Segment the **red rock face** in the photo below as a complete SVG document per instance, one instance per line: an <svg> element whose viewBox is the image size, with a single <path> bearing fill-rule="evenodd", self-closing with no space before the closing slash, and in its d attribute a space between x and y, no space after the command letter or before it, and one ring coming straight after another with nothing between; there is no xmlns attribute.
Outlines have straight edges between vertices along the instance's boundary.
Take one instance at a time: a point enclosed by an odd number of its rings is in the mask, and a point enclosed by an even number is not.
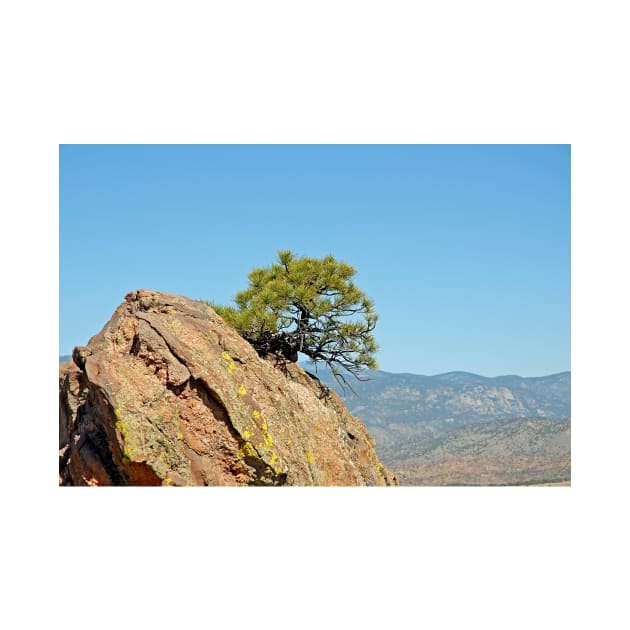
<svg viewBox="0 0 630 630"><path fill-rule="evenodd" d="M60 367L60 484L65 485L396 485L396 479L380 464L372 441L361 421L351 416L336 394L293 363L275 363L263 359L207 305L183 297L142 290L129 294L100 333L91 339L86 348L76 348L71 361Z"/></svg>

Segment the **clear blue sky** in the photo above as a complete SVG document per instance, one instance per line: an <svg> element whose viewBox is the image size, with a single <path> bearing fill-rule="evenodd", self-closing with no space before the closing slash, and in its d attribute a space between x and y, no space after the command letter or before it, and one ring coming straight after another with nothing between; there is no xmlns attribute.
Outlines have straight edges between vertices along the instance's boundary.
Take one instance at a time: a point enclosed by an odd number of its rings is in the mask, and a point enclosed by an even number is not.
<svg viewBox="0 0 630 630"><path fill-rule="evenodd" d="M504 374L538 376L570 369L570 145L61 145L60 150L60 354L68 354L99 331L129 291L144 288L226 303L246 284L249 270L272 263L279 249L292 249L297 255L320 256L329 253L357 268L356 283L373 299L380 318L376 330L379 367L385 371L435 374L459 369L489 376Z"/></svg>

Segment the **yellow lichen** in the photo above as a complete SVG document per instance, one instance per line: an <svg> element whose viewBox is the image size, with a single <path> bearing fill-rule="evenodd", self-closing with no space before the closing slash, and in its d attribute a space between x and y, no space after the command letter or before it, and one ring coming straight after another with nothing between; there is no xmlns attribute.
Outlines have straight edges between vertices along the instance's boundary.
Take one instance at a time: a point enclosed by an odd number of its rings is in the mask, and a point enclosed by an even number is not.
<svg viewBox="0 0 630 630"><path fill-rule="evenodd" d="M266 420L263 418L261 429L264 439L264 446L269 450L273 445L273 438L269 432L268 427Z"/></svg>
<svg viewBox="0 0 630 630"><path fill-rule="evenodd" d="M138 448L130 445L129 440L129 436L128 425L126 422L118 421L116 423L116 427L119 431L123 440L123 459L133 460L134 455L138 452Z"/></svg>
<svg viewBox="0 0 630 630"><path fill-rule="evenodd" d="M121 420L117 420L115 424L116 427L119 431L120 432L123 439L126 439L128 435L128 423L125 422Z"/></svg>
<svg viewBox="0 0 630 630"><path fill-rule="evenodd" d="M262 413L257 410L253 410L252 417L256 420L262 419L260 430L262 433L264 441L257 446L266 448L268 450L272 447L274 442L272 437L269 431L267 422Z"/></svg>
<svg viewBox="0 0 630 630"><path fill-rule="evenodd" d="M182 439L183 441L183 434L180 432L178 432L177 435L177 439L181 441Z"/></svg>
<svg viewBox="0 0 630 630"><path fill-rule="evenodd" d="M238 389L238 392L240 396L245 396L247 392L246 388L245 388L244 384L241 383L241 384Z"/></svg>
<svg viewBox="0 0 630 630"><path fill-rule="evenodd" d="M169 477L168 477L164 479L162 485L167 486L171 485L173 482L171 478Z"/></svg>
<svg viewBox="0 0 630 630"><path fill-rule="evenodd" d="M231 356L225 351L222 352L222 357L224 360L227 370L228 370L228 374L232 374L236 368L236 366Z"/></svg>
<svg viewBox="0 0 630 630"><path fill-rule="evenodd" d="M116 413L117 420L115 424L116 428L119 432L124 442L128 441L129 433L129 427L128 423L122 420L120 416L120 412L117 408Z"/></svg>
<svg viewBox="0 0 630 630"><path fill-rule="evenodd" d="M249 441L245 441L239 450L237 454L241 457L247 456L254 457L258 457L258 454L253 446Z"/></svg>
<svg viewBox="0 0 630 630"><path fill-rule="evenodd" d="M313 464L315 461L314 456L309 452L305 452L305 456L309 464Z"/></svg>

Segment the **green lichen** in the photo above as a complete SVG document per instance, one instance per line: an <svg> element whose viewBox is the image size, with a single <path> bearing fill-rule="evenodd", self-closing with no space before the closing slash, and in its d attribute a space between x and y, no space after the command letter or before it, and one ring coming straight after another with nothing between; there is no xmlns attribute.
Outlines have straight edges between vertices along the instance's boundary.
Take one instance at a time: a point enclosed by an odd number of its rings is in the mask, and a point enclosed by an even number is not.
<svg viewBox="0 0 630 630"><path fill-rule="evenodd" d="M116 345L120 346L124 346L126 342L125 336L122 330L119 329L115 334L113 338L114 341Z"/></svg>
<svg viewBox="0 0 630 630"><path fill-rule="evenodd" d="M164 479L168 478L168 475L171 469L164 451L161 451L150 463L151 467L158 476Z"/></svg>
<svg viewBox="0 0 630 630"><path fill-rule="evenodd" d="M120 406L115 409L115 415L116 419L115 426L121 436L123 445L123 461L132 461L138 451L137 447L131 445L130 438L129 423L122 418L122 411Z"/></svg>
<svg viewBox="0 0 630 630"><path fill-rule="evenodd" d="M166 415L160 415L150 414L146 421L134 416L133 410L126 407L124 397L119 394L119 405L114 411L116 420L115 425L118 432L121 446L123 464L145 462L163 482L167 479L172 479L171 474L176 473L185 480L186 485L192 485L191 470L191 463L181 451L181 447L175 446L174 441L182 441L184 437L178 426L181 413L177 407Z"/></svg>

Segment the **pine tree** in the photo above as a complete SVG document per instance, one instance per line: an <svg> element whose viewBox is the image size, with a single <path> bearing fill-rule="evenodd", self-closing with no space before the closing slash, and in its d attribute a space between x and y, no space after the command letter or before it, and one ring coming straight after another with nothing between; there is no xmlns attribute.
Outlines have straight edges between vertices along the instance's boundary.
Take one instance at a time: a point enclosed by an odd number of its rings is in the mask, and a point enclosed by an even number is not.
<svg viewBox="0 0 630 630"><path fill-rule="evenodd" d="M278 252L278 261L267 268L256 268L248 275L249 287L235 295L236 307L211 304L215 310L249 342L253 345L261 356L275 353L291 361L297 361L299 351L314 361L327 364L338 381L346 382L340 369L345 369L359 379L364 368L375 369L377 345L372 334L377 320L373 303L352 281L355 271L353 267L328 255L320 259L307 257L297 258L288 249Z"/></svg>

